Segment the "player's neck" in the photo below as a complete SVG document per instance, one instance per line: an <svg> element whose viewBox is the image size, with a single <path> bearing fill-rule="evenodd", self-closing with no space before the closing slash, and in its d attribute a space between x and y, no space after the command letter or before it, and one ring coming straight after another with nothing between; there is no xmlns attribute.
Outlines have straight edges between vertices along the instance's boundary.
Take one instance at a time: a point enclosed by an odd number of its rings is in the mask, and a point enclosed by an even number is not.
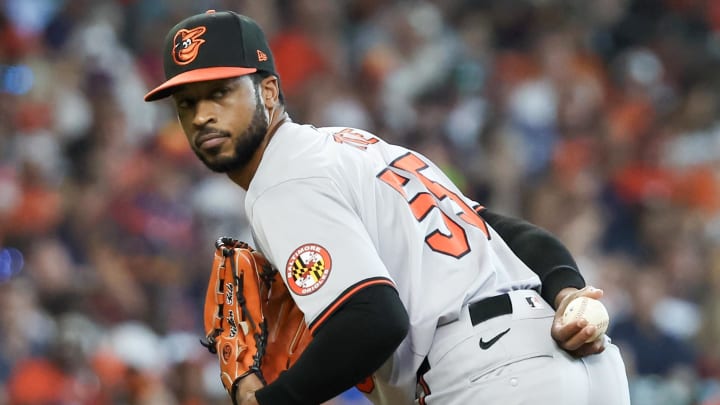
<svg viewBox="0 0 720 405"><path fill-rule="evenodd" d="M227 173L229 178L245 190L248 190L250 182L251 182L258 168L268 144L278 129L283 123L291 121L285 110L283 108L277 118L276 118L270 123L269 128L261 145L257 149L248 163L243 168Z"/></svg>

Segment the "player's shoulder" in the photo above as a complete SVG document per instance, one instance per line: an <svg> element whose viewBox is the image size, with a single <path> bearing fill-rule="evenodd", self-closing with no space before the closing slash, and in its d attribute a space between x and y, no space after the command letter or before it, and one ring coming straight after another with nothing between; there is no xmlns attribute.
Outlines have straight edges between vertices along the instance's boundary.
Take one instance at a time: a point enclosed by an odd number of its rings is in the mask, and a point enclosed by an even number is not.
<svg viewBox="0 0 720 405"><path fill-rule="evenodd" d="M332 138L332 131L310 125L291 122L281 125L268 146L251 183L251 189L263 189L292 180L327 177L333 172L332 168L339 164L338 154L333 150L335 143Z"/></svg>

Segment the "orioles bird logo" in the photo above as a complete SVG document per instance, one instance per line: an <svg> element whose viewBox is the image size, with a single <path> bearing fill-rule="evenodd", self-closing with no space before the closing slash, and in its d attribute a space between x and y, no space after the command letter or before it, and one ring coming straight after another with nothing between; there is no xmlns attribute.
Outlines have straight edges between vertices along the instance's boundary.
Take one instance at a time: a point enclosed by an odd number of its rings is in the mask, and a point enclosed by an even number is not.
<svg viewBox="0 0 720 405"><path fill-rule="evenodd" d="M194 61L198 54L200 45L202 45L206 40L199 38L207 31L203 25L189 30L187 29L181 29L174 35L174 46L172 52L174 62L179 65L185 65Z"/></svg>

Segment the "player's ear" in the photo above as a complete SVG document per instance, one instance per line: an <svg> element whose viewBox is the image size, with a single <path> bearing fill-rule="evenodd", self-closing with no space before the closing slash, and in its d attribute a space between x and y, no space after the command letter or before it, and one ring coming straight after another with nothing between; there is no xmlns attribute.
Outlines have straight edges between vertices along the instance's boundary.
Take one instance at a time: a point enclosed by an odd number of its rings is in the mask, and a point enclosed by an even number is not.
<svg viewBox="0 0 720 405"><path fill-rule="evenodd" d="M273 107L277 104L279 96L279 82L275 76L270 75L261 81L260 86L262 93L262 99L265 107L269 108Z"/></svg>

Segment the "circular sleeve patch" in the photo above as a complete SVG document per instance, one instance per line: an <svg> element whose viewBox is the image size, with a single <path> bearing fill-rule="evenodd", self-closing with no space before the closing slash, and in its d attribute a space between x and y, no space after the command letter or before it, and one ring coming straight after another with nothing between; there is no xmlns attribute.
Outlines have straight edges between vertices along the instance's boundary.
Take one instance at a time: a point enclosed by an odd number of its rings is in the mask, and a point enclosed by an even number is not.
<svg viewBox="0 0 720 405"><path fill-rule="evenodd" d="M321 246L316 244L305 244L294 250L287 262L286 269L286 275L290 289L296 294L301 295L307 295L316 291L326 282L331 270L331 258L329 252Z"/></svg>

